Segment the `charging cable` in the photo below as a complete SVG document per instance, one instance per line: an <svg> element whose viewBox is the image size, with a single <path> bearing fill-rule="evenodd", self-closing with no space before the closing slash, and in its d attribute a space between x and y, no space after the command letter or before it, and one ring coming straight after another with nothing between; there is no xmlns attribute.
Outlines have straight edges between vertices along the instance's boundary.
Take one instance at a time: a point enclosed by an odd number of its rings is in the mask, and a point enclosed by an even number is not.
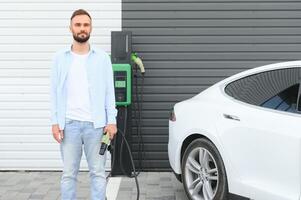
<svg viewBox="0 0 301 200"><path fill-rule="evenodd" d="M117 134L121 135L122 137L122 145L120 151L121 153L122 151L123 143L125 143L128 151L129 153L131 163L133 171L133 175L129 177L133 178L134 176L136 185L137 191L137 200L139 200L140 196L140 189L138 180L135 166L133 158L130 147L127 140L126 141L125 132L118 128L118 130ZM100 149L100 153L104 152L106 151L102 149L107 149L108 145L110 141L107 140L108 136L107 134L104 134L102 140L102 144ZM111 151L113 151L113 160L111 168L112 169L113 169L115 164L116 152L114 148L116 146L116 142L117 140L115 137L113 148L111 145ZM120 154L120 167L124 174L126 175L125 171L122 164L122 155ZM124 130L126 130L127 114L127 109L125 106L125 119L124 117L125 125ZM112 170L111 171L106 178L107 182L110 176L111 178L111 174Z"/></svg>

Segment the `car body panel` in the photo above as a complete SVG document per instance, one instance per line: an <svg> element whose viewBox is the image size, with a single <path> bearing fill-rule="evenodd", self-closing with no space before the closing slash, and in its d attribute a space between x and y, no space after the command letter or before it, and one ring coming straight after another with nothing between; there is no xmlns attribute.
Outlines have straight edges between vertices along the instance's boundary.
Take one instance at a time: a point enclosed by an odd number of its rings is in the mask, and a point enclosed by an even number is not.
<svg viewBox="0 0 301 200"><path fill-rule="evenodd" d="M216 147L221 155L225 164L226 171L227 175L234 178L228 179L229 188L235 191L242 190L240 177L228 156L226 151L222 147L220 139L218 137L216 126L214 121L217 117L218 111L217 113L218 107L214 104L213 104L216 99L211 99L211 96L216 96L216 94L211 94L217 91L214 89L209 89L203 92L203 96L200 103L200 97L196 98L193 98L177 104L174 107L174 112L178 114L176 114L176 123L169 120L169 142L168 149L170 164L174 172L181 175L181 147L184 140L192 134L199 134L206 137L213 142ZM207 114L205 115L198 115L198 117L189 116L181 115L182 112L189 113L199 113L201 111ZM202 128L193 128L196 124L202 124Z"/></svg>
<svg viewBox="0 0 301 200"><path fill-rule="evenodd" d="M242 180L241 185L246 193L245 195L251 198L258 199L298 199L300 192L300 140L300 136L295 130L301 130L301 118L296 114L283 114L283 112L277 111L274 112L270 109L258 109L253 106L247 106L227 103L227 107L221 109L222 113L218 119L217 126L219 137L225 150L229 155L234 166L237 169ZM238 117L241 121L230 120L223 117L224 112Z"/></svg>
<svg viewBox="0 0 301 200"><path fill-rule="evenodd" d="M301 130L301 115L296 113L289 113L270 109L252 105L239 101L225 94L224 89L227 84L243 77L265 71L301 66L301 61L296 61L292 62L280 63L265 66L249 70L230 77L214 85L192 98L176 104L174 107L176 118L176 122L169 121L169 141L168 150L171 167L176 173L181 174L181 149L184 140L192 134L199 134L211 140L221 154L226 170L227 175L229 192L257 200L277 200L300 199L301 179L301 135L295 130ZM225 118L224 114L236 117L240 120Z"/></svg>

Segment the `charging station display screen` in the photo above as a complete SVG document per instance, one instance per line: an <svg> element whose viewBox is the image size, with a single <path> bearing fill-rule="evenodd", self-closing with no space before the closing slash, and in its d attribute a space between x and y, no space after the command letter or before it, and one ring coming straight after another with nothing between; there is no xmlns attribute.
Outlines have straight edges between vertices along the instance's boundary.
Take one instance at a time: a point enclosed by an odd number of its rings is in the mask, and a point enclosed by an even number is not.
<svg viewBox="0 0 301 200"><path fill-rule="evenodd" d="M116 101L116 105L119 106L129 105L131 102L131 65L127 64L113 64L114 77L115 97Z"/></svg>
<svg viewBox="0 0 301 200"><path fill-rule="evenodd" d="M126 86L126 82L124 81L115 81L115 87L118 88L125 88Z"/></svg>

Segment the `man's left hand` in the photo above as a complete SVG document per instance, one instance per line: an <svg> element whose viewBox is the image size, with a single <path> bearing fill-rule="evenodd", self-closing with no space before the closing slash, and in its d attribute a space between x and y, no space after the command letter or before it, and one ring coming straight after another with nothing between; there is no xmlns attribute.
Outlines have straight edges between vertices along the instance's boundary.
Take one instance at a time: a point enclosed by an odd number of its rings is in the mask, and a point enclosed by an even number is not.
<svg viewBox="0 0 301 200"><path fill-rule="evenodd" d="M109 135L110 140L112 140L116 134L117 132L117 128L116 124L109 124L105 126L104 129L104 133L110 134Z"/></svg>

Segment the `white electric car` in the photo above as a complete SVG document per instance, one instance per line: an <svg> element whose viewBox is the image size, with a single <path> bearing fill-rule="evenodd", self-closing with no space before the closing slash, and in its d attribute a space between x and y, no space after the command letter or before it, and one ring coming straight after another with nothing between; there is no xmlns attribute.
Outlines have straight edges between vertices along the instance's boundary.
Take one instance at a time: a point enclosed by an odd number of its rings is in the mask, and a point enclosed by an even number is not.
<svg viewBox="0 0 301 200"><path fill-rule="evenodd" d="M301 89L300 85L301 79L301 60L292 62L280 63L255 68L232 76L210 87L192 98L176 104L171 112L169 122L169 138L168 151L170 164L178 179L182 181L188 198L194 200L219 200L236 198L260 200L300 200L301 188L301 111Z"/></svg>

